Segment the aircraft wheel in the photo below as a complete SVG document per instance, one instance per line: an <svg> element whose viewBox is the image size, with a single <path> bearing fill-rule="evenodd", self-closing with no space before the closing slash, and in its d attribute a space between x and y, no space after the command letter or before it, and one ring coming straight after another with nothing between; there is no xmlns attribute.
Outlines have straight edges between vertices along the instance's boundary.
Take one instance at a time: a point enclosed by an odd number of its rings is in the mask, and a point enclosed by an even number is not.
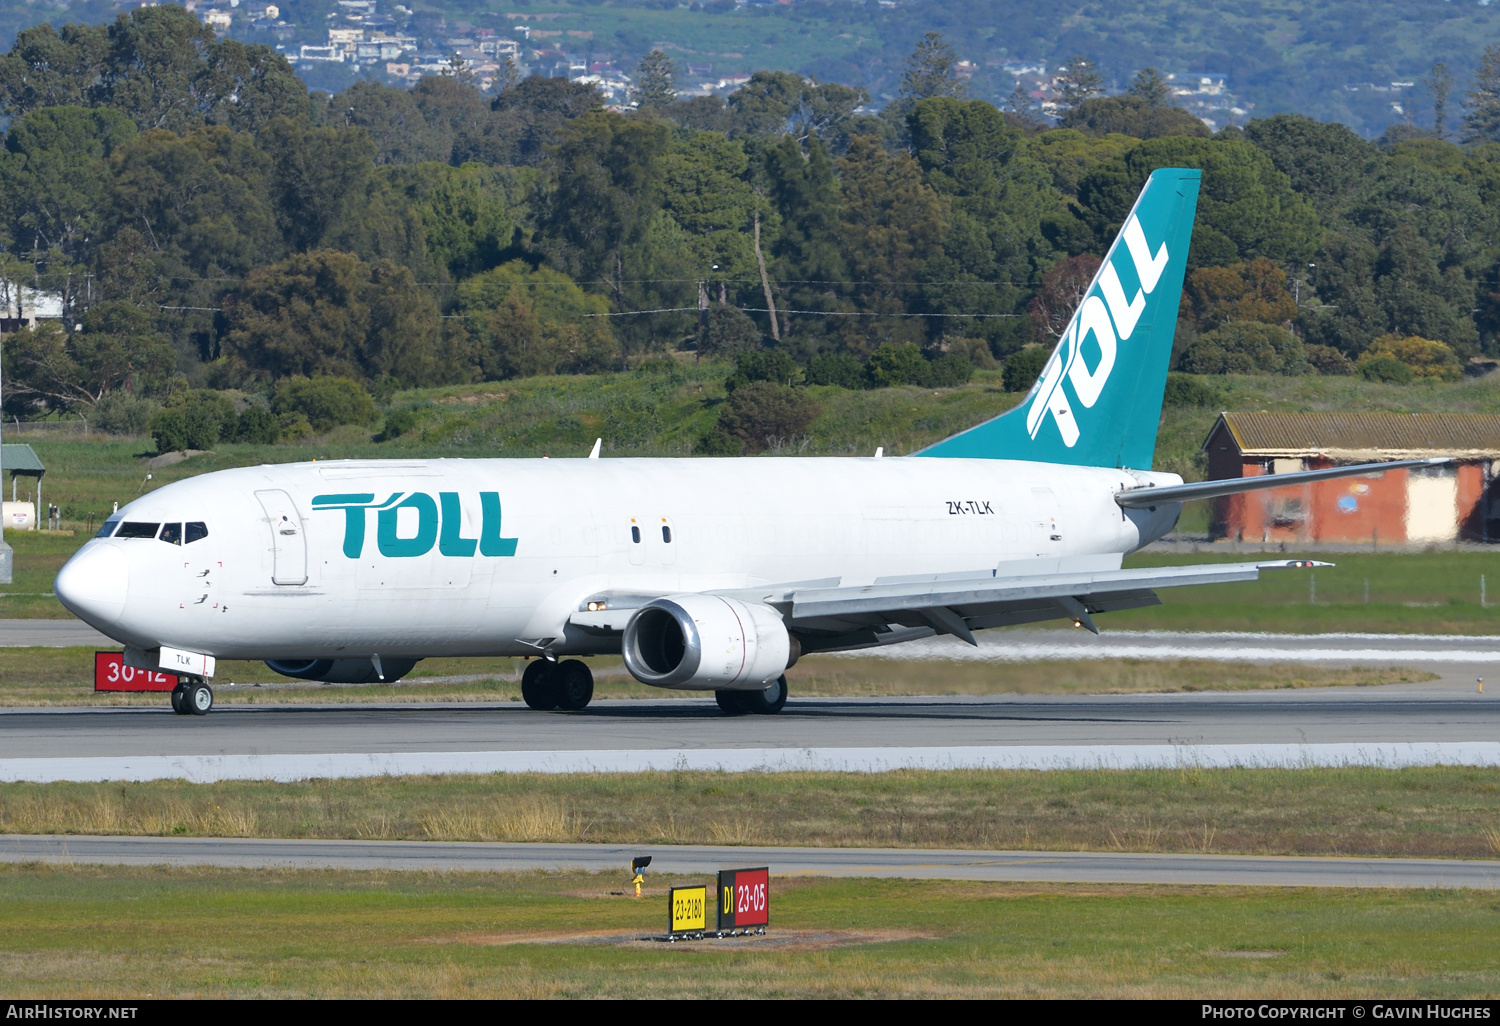
<svg viewBox="0 0 1500 1026"><path fill-rule="evenodd" d="M729 690L715 690L715 696L716 702L723 713L730 716L737 716L746 714L749 710L745 706L744 697L748 692Z"/></svg>
<svg viewBox="0 0 1500 1026"><path fill-rule="evenodd" d="M546 659L535 659L527 664L522 677L521 686L523 699L530 708L543 711L558 708L560 695L556 686L556 666Z"/></svg>
<svg viewBox="0 0 1500 1026"><path fill-rule="evenodd" d="M560 662L553 676L554 689L558 699L557 706L566 711L578 711L584 709L593 697L594 684L591 672L588 666L580 660L573 659Z"/></svg>
<svg viewBox="0 0 1500 1026"><path fill-rule="evenodd" d="M176 715L189 715L189 710L186 705L186 695L189 689L189 685L180 682L172 691L170 697L171 708Z"/></svg>
<svg viewBox="0 0 1500 1026"><path fill-rule="evenodd" d="M191 685L184 699L183 704L191 714L201 716L206 715L211 711L214 701L212 690L206 683L199 682Z"/></svg>
<svg viewBox="0 0 1500 1026"><path fill-rule="evenodd" d="M766 715L778 713L785 705L789 690L784 674L774 683L761 690L741 692L743 707L748 713Z"/></svg>

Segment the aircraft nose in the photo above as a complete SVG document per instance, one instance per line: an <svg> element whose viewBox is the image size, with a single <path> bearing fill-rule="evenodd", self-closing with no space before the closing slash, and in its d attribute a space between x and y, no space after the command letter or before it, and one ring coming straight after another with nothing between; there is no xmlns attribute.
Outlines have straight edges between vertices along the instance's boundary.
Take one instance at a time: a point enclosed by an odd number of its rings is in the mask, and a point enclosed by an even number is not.
<svg viewBox="0 0 1500 1026"><path fill-rule="evenodd" d="M125 609L128 587L128 567L125 554L113 545L88 546L69 560L60 571L55 581L55 592L61 603L78 617L96 626L116 621Z"/></svg>

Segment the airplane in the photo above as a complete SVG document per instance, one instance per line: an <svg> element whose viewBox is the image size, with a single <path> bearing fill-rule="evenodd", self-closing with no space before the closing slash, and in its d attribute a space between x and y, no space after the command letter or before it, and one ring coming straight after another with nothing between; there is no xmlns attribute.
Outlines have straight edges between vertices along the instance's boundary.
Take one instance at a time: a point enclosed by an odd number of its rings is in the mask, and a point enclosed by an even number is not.
<svg viewBox="0 0 1500 1026"><path fill-rule="evenodd" d="M424 657L527 656L521 695L533 710L582 710L593 696L593 674L579 656L620 655L636 681L664 689L712 691L725 714L775 714L787 701L786 670L804 654L878 648L941 634L975 643L975 631L1060 618L1098 633L1095 615L1157 604L1163 587L1254 580L1264 571L1327 565L1296 558L1123 570L1122 558L1173 529L1185 501L1445 461L1410 460L1198 483L1150 470L1200 182L1197 169L1160 169L1151 174L1033 389L1013 410L905 457L771 458L600 458L556 459L409 459L318 461L223 470L167 485L120 508L59 572L55 592L66 609L123 645L126 665L180 675L171 706L181 714L208 714L217 659L258 659L289 679L353 683L400 680Z"/></svg>

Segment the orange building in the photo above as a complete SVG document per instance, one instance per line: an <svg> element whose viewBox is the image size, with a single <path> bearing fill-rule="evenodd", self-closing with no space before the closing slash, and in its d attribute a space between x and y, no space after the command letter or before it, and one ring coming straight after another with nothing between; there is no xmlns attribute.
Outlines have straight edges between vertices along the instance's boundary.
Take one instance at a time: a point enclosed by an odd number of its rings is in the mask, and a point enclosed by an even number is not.
<svg viewBox="0 0 1500 1026"><path fill-rule="evenodd" d="M1240 540L1386 544L1437 544L1461 540L1500 541L1500 489L1493 486L1500 473L1500 416L1477 414L1402 414L1221 413L1204 444L1210 480L1294 472L1355 463L1435 457L1454 457L1456 464L1323 481L1294 487L1253 492L1215 500L1210 526L1211 537Z"/></svg>

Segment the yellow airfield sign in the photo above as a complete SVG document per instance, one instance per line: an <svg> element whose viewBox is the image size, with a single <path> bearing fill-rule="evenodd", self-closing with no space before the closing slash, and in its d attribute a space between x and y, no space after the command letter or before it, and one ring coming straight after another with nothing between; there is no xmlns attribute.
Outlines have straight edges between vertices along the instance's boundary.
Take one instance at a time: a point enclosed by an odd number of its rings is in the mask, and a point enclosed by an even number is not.
<svg viewBox="0 0 1500 1026"><path fill-rule="evenodd" d="M707 894L709 889L705 886L673 887L669 890L670 932L675 933L702 931L706 928Z"/></svg>

